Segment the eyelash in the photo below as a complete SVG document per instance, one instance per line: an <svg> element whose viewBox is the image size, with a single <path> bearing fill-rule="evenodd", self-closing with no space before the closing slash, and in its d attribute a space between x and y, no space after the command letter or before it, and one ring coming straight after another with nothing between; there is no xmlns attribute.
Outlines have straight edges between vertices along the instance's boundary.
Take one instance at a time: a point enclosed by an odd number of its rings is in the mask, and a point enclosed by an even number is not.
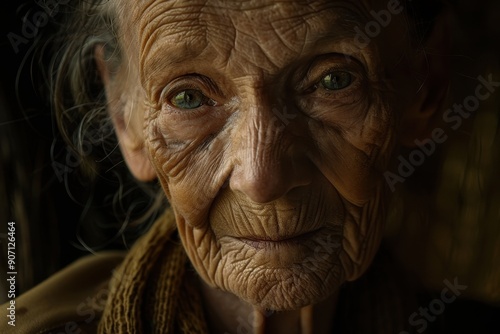
<svg viewBox="0 0 500 334"><path fill-rule="evenodd" d="M320 104L328 107L329 110L334 110L340 108L339 110L345 110L345 106L353 105L361 100L364 94L364 77L363 73L364 67L360 68L354 64L349 66L342 64L334 64L320 71L309 70L303 82L306 83L301 90L298 90L297 103L307 110L313 115L317 115L316 117L321 114L321 108L317 109L316 106ZM330 90L323 86L322 81L327 75L336 72L345 72L350 74L351 83L344 88L336 90ZM353 60L358 64L360 62Z"/></svg>
<svg viewBox="0 0 500 334"><path fill-rule="evenodd" d="M364 69L363 63L353 56L337 53L331 53L320 56L309 65L309 69L305 72L305 77L302 82L306 83L305 89L302 89L302 93L311 93L322 87L321 82L328 74L339 72L348 72L351 76L351 82L347 87L337 90L333 90L321 89L329 95L337 95L346 90L350 90L359 86L362 76L360 76ZM313 69L320 67L326 68L318 75L316 70Z"/></svg>

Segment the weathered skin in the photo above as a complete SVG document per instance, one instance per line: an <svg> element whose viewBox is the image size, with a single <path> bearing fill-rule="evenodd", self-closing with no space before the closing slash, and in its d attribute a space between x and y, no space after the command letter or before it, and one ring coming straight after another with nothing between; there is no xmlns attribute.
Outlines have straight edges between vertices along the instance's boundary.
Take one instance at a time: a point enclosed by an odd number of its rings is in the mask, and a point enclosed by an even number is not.
<svg viewBox="0 0 500 334"><path fill-rule="evenodd" d="M372 19L369 10L387 8L386 1L218 1L128 1L119 1L121 43L125 60L113 77L106 73L106 65L101 62L111 112L128 166L137 178L147 180L158 177L175 212L179 233L190 259L209 290L214 287L232 293L245 305L254 305L257 309L296 310L325 300L333 306L335 292L344 281L356 279L367 269L377 250L383 230L385 194L382 175L400 138L395 130L402 120L411 119L409 106L414 104L418 83L406 80L404 71L413 61L408 55L407 24L402 14L393 17L390 25L365 48L354 42L356 24L362 29ZM206 98L200 107L185 109L175 105L174 97L186 90L200 91ZM322 83L323 77L338 72L351 74L351 83L340 89L327 89ZM231 299L210 291L203 293L208 301ZM237 325L229 320L227 327L215 324L214 328L224 330Z"/></svg>

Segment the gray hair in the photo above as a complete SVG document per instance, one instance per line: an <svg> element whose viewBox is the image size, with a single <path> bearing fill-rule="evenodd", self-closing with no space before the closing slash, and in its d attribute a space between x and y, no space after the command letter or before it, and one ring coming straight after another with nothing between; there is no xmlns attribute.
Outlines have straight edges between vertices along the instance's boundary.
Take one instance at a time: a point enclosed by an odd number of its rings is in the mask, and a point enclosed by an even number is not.
<svg viewBox="0 0 500 334"><path fill-rule="evenodd" d="M115 217L111 221L120 221L114 228L117 232L111 239L124 238L123 231L132 230L130 237L132 241L148 227L167 205L165 196L157 183L146 184L135 180L128 172L118 146L111 119L107 111L106 98L102 83L97 71L94 54L97 45L103 45L106 59L111 69L117 68L121 60L121 54L117 39L115 15L111 13L109 0L82 0L77 7L62 16L58 31L51 38L49 43L52 47L50 70L48 75L50 102L59 132L67 147L68 155L76 156L78 161L78 172L72 176L83 178L84 189L94 188L98 178L108 184L106 191L111 193L101 199L97 206L111 207ZM84 212L88 210L92 205L96 206L94 193L88 195L95 203L87 202ZM80 240L84 247L96 251L100 246L87 246L84 240ZM102 246L103 248L113 240L108 240ZM108 228L109 223L99 223Z"/></svg>

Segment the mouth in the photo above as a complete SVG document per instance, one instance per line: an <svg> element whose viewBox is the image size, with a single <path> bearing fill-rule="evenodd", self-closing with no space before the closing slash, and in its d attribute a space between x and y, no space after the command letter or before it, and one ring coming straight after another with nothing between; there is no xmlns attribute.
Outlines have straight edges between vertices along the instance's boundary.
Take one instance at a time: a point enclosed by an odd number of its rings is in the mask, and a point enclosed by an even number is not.
<svg viewBox="0 0 500 334"><path fill-rule="evenodd" d="M321 226L313 230L297 231L292 234L283 233L282 235L271 238L267 235L255 235L255 234L239 236L228 236L220 238L221 250L228 258L231 258L230 262L238 269L243 264L251 267L288 272L309 266L307 268L315 268L322 263L332 262L336 261L341 239L340 229L325 226Z"/></svg>
<svg viewBox="0 0 500 334"><path fill-rule="evenodd" d="M277 237L261 236L239 237L235 238L253 248L258 249L275 248L285 246L292 246L301 244L305 241L312 238L320 232L321 228L315 230L303 233L290 236Z"/></svg>

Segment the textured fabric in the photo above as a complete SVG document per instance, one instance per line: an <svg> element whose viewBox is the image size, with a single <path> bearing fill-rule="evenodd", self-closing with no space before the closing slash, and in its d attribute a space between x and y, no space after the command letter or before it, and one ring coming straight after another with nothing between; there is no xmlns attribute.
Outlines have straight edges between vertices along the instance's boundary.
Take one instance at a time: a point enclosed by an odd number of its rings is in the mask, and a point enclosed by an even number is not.
<svg viewBox="0 0 500 334"><path fill-rule="evenodd" d="M5 315L8 304L1 305L2 313L2 319L0 323L0 333L11 333L34 334L47 333L51 334L62 333L68 333L89 334L96 333L98 323L108 295L108 283L115 267L123 261L125 254L121 252L107 251L81 258L52 276L32 289L17 297L15 301L16 310L15 327L8 324L8 319Z"/></svg>
<svg viewBox="0 0 500 334"><path fill-rule="evenodd" d="M174 217L171 210L167 210L164 216L156 222L146 235L136 242L110 282L110 294L98 329L98 333L115 334L171 333L208 333L204 318L200 299L195 285L190 280L186 279L184 274L188 261L182 245L173 238L175 227Z"/></svg>

